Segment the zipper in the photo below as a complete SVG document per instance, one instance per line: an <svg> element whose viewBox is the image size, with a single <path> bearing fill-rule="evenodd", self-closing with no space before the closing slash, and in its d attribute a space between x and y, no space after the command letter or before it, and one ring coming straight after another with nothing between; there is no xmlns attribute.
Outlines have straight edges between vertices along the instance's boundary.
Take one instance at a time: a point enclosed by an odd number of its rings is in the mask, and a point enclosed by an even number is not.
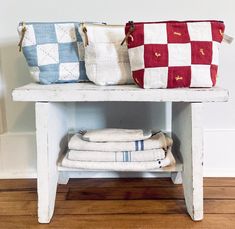
<svg viewBox="0 0 235 229"><path fill-rule="evenodd" d="M79 22L73 22L69 21L71 22L20 22L19 25L26 24L24 25L38 24L61 24L74 23L78 23L79 25Z"/></svg>
<svg viewBox="0 0 235 229"><path fill-rule="evenodd" d="M88 24L92 26L105 26L103 27L107 26L118 27L123 27L123 25L109 25L103 22L101 23L81 23L82 29L83 32L85 36L85 40L84 43L85 47L89 45L89 41L88 37L86 24Z"/></svg>
<svg viewBox="0 0 235 229"><path fill-rule="evenodd" d="M82 22L76 22L72 21L66 22L68 21L60 22L56 21L58 22L20 22L19 24L21 27L24 23L25 25L29 25L33 24L31 25L38 24L71 24L69 23L74 24L82 24ZM103 22L86 22L86 24L102 25L107 25L107 23Z"/></svg>
<svg viewBox="0 0 235 229"><path fill-rule="evenodd" d="M205 22L215 22L224 23L223 21L219 20L188 20L182 21L172 20L168 20L170 21L166 21L150 22L136 22L133 24L151 24L166 23L190 23ZM126 23L128 24L131 22Z"/></svg>
<svg viewBox="0 0 235 229"><path fill-rule="evenodd" d="M22 26L21 35L21 37L19 42L18 44L20 53L22 50L22 45L25 34L27 30L27 29L26 25L41 24L66 24L71 23L75 24L77 23L82 25L83 27L83 29L82 29L85 35L85 41L86 39L85 46L89 45L87 32L87 28L85 27L85 23L75 22L30 22L24 23L26 22L20 22L19 25ZM86 22L86 24L99 25L106 26L107 24L103 22L102 23Z"/></svg>
<svg viewBox="0 0 235 229"><path fill-rule="evenodd" d="M130 37L132 32L135 30L135 26L133 21L129 21L128 23L130 26L128 31L125 37L121 43L121 45L123 45L125 41L127 43L128 38Z"/></svg>
<svg viewBox="0 0 235 229"><path fill-rule="evenodd" d="M152 24L169 23L189 23L206 22L211 22L224 23L223 21L217 20L190 20L182 21L170 20L172 21L167 21L151 22L136 22L134 23L133 21L129 21L126 25L130 25L130 27L125 37L121 43L122 46L126 40L127 43L127 39L131 36L133 41L133 36L132 38L131 34L135 29L135 25L148 24Z"/></svg>

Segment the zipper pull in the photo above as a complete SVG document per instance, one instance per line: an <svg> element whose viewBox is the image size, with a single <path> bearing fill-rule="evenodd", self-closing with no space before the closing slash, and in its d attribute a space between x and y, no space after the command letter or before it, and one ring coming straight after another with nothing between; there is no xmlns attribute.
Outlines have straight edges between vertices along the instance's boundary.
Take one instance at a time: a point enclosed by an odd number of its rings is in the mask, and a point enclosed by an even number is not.
<svg viewBox="0 0 235 229"><path fill-rule="evenodd" d="M223 34L223 38L222 42L229 44L231 44L233 42L234 38L224 33Z"/></svg>
<svg viewBox="0 0 235 229"><path fill-rule="evenodd" d="M85 45L84 43L85 47L89 45L88 37L87 32L87 28L86 28L84 23L82 23L82 30L85 36L85 43L84 41Z"/></svg>
<svg viewBox="0 0 235 229"><path fill-rule="evenodd" d="M127 44L128 39L131 35L131 34L135 29L134 22L133 21L129 21L130 27L125 37L121 43L121 45L123 45L125 41Z"/></svg>
<svg viewBox="0 0 235 229"><path fill-rule="evenodd" d="M19 50L20 53L22 50L22 45L25 34L27 30L26 25L23 21L22 23L21 38L18 44Z"/></svg>

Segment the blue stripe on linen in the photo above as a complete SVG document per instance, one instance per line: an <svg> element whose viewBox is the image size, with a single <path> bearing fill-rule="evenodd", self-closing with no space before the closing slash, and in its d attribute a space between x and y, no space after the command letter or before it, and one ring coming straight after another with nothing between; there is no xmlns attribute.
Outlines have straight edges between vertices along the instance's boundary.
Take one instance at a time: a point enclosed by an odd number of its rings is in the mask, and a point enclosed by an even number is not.
<svg viewBox="0 0 235 229"><path fill-rule="evenodd" d="M140 148L142 148L141 143L141 139L139 142L139 150L143 150Z"/></svg>
<svg viewBox="0 0 235 229"><path fill-rule="evenodd" d="M144 150L144 140L142 140L140 141L141 145L141 150Z"/></svg>
<svg viewBox="0 0 235 229"><path fill-rule="evenodd" d="M126 162L128 162L128 152L127 151L125 152L126 158Z"/></svg>
<svg viewBox="0 0 235 229"><path fill-rule="evenodd" d="M138 141L135 141L135 151L138 151Z"/></svg>

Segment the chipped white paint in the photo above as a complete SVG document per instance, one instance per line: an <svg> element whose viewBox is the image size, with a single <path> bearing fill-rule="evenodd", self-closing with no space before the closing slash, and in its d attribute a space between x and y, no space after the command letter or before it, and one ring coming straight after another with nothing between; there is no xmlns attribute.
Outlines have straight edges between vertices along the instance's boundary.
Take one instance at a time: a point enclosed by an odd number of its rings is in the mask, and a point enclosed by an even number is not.
<svg viewBox="0 0 235 229"><path fill-rule="evenodd" d="M174 142L174 147L173 151L177 153L180 158L183 162L183 168L182 177L184 193L187 209L189 214L194 221L202 220L203 216L203 141L202 118L202 103L173 103L172 110L172 134Z"/></svg>
<svg viewBox="0 0 235 229"><path fill-rule="evenodd" d="M66 102L113 101L124 101L173 102L172 109L172 134L174 141L174 147L173 152L176 153L183 164L178 159L176 165L154 171L163 173L170 172L173 183L178 184L183 183L185 199L188 212L194 221L203 219L203 181L202 166L203 158L202 113L202 102L220 102L228 100L228 91L220 88L200 89L142 89L138 88L134 85L112 86L106 87L98 86L88 83L81 83L79 84L69 84L45 85L31 84L18 88L13 91L13 99L16 101L32 101L36 102L37 153L38 185L38 217L40 223L48 223L53 215L56 195L57 183L66 184L70 177L78 177L83 170L74 169L61 167L59 162L61 158L61 154L65 149L67 143L67 139L61 140L65 136L69 129L68 124L69 117L66 113Z"/></svg>
<svg viewBox="0 0 235 229"><path fill-rule="evenodd" d="M37 169L38 177L37 181L38 193L38 221L41 223L49 223L54 211L54 209L56 194L58 178L58 174L57 163L59 156L65 149L65 145L63 140L67 132L66 112L64 114L64 104L58 103L36 103L36 127L37 149Z"/></svg>
<svg viewBox="0 0 235 229"><path fill-rule="evenodd" d="M196 89L191 88L165 89L143 89L139 88L135 85L104 86L98 86L91 83L78 83L74 84L59 84L49 85L29 84L25 86L18 88L13 91L13 100L18 101L37 101L60 102L65 102L80 101L84 102L89 101L118 101L161 102L165 102L169 101L174 102L214 102L219 101L223 102L228 100L228 91L224 89L220 88Z"/></svg>

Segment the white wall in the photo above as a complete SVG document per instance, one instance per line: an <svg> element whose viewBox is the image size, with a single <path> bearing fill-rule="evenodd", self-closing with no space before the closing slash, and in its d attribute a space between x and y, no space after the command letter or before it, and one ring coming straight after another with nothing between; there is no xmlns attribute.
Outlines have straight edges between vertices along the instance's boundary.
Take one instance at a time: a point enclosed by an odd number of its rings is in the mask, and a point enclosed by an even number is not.
<svg viewBox="0 0 235 229"><path fill-rule="evenodd" d="M68 0L64 1L52 0L48 1L44 0L37 1L27 0L0 0L0 13L1 17L0 24L0 109L0 128L1 132L0 139L0 177L29 177L35 175L36 167L34 132L35 128L34 121L34 109L33 104L11 102L11 90L16 87L31 82L26 63L21 53L18 53L17 46L18 39L16 30L17 24L21 21L102 21L110 23L124 23L129 20L144 21L202 19L217 19L224 20L227 26L226 33L235 36L235 16L234 12L235 4L233 0L216 1L212 0L183 0L173 1L167 0L163 1L151 0L142 1L132 0L101 0L97 1L87 0ZM205 175L214 176L235 176L235 154L232 150L232 144L235 137L235 81L232 75L235 62L235 46L224 44L221 49L221 55L219 73L219 84L229 89L230 93L230 102L222 104L209 104L205 106ZM169 120L166 116L166 110L170 108L162 104L132 104L130 108L127 104L107 104L84 104L77 107L78 115L78 126L91 128L96 127L115 126L119 125L132 127L157 126L164 129L169 129ZM140 123L136 121L136 115L141 119ZM126 111L121 113L120 108Z"/></svg>

